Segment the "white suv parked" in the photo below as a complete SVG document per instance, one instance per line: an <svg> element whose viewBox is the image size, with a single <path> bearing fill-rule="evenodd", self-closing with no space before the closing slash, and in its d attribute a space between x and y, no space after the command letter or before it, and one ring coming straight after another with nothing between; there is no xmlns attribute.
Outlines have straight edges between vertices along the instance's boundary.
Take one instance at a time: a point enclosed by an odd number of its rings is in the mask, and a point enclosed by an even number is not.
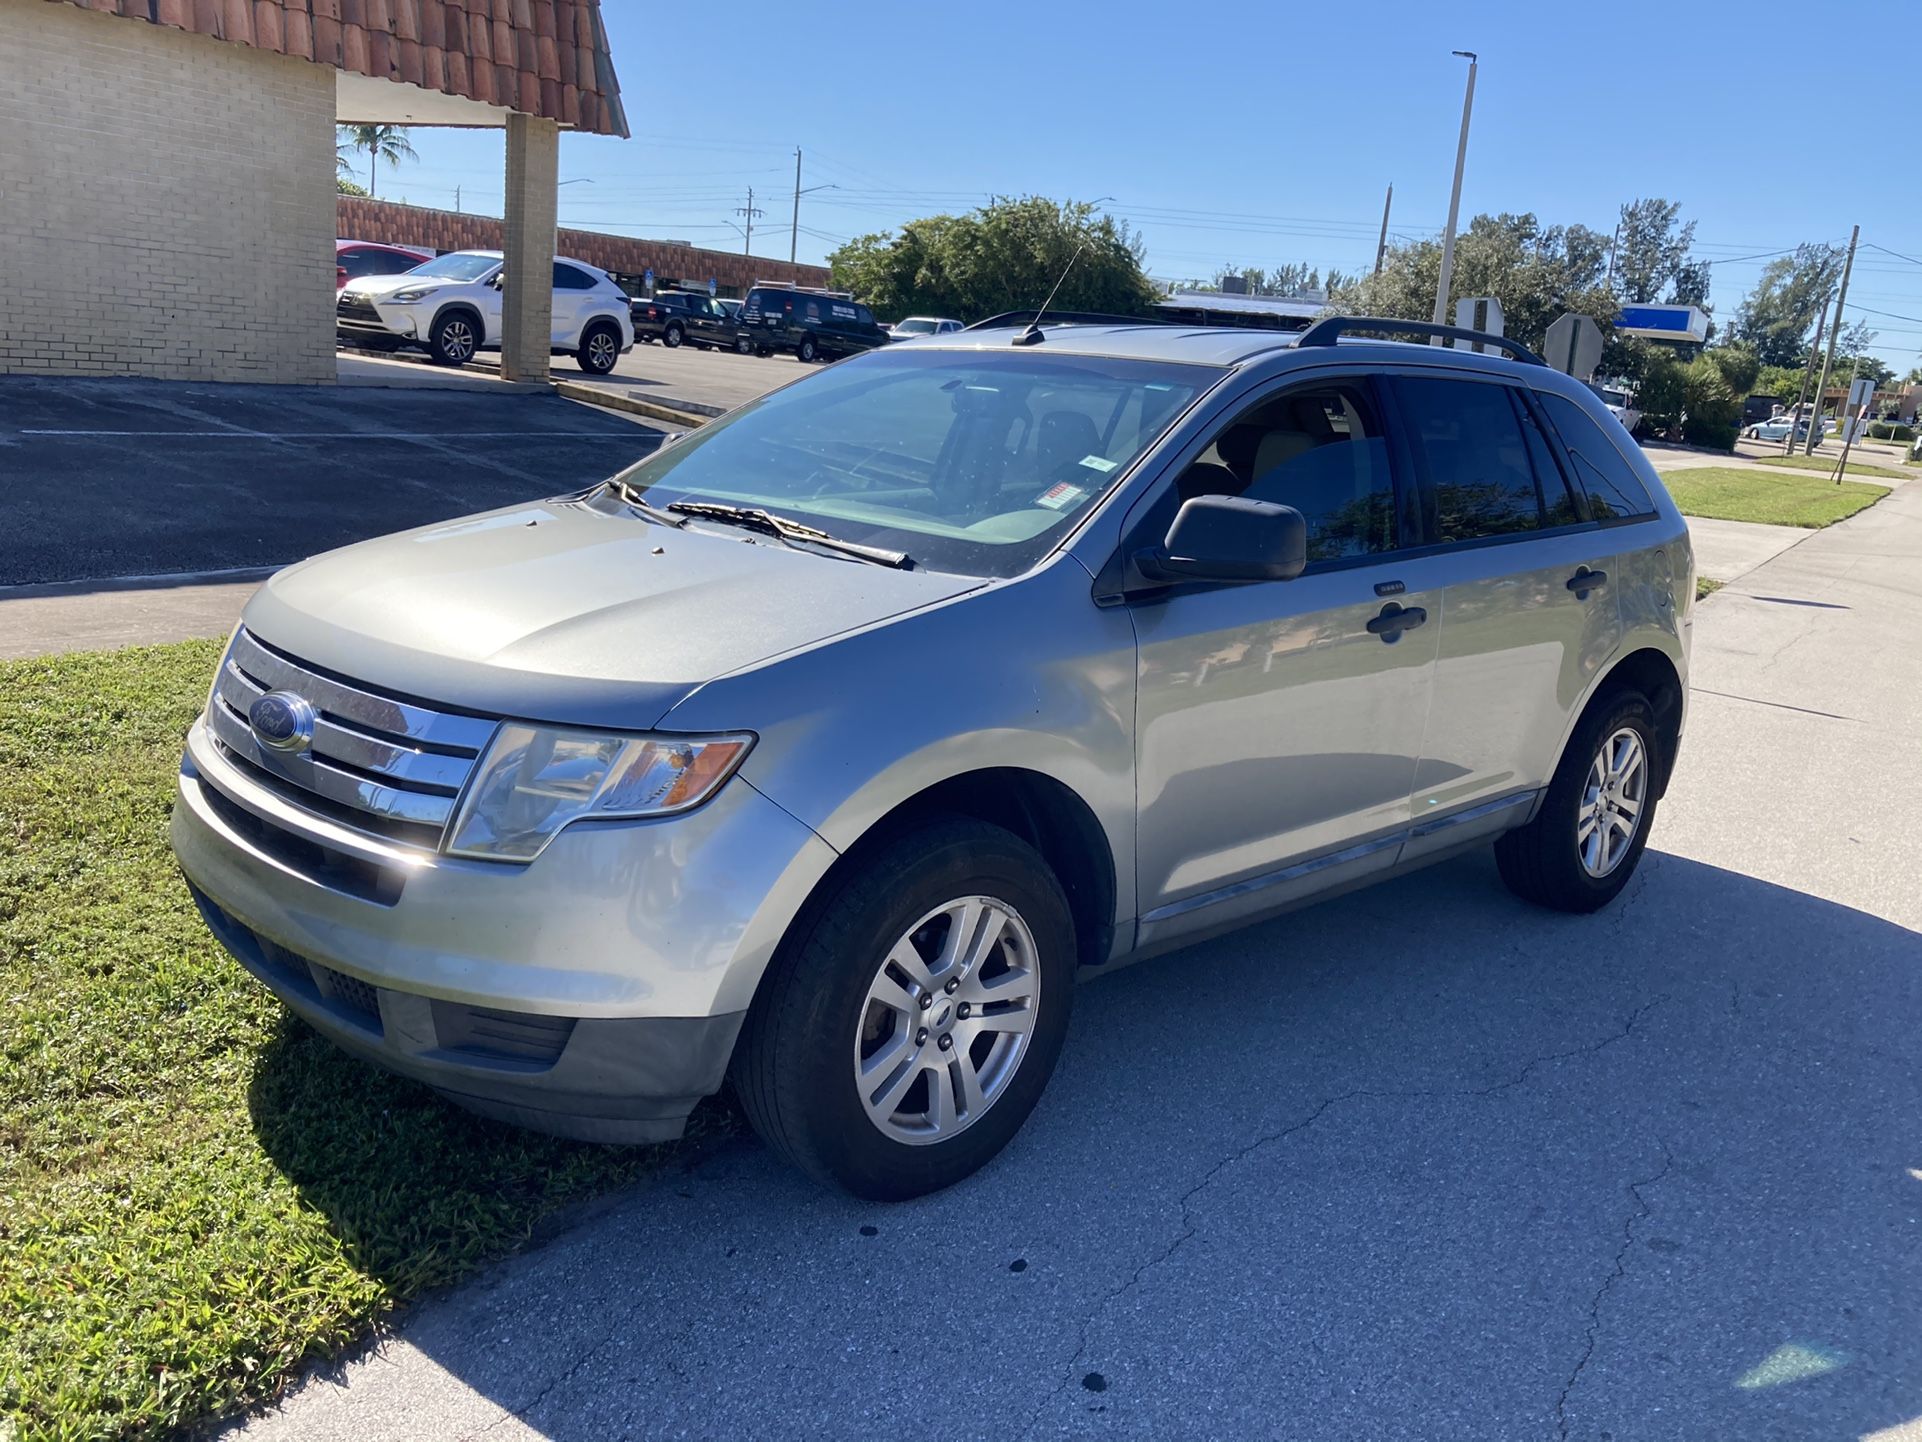
<svg viewBox="0 0 1922 1442"><path fill-rule="evenodd" d="M385 349L413 346L424 350L440 365L461 365L473 359L477 351L501 347L503 258L500 251L451 251L398 275L367 276L348 281L337 297L337 338L341 343ZM573 355L584 372L606 375L634 342L627 295L605 272L576 260L557 258L553 263L552 352Z"/></svg>

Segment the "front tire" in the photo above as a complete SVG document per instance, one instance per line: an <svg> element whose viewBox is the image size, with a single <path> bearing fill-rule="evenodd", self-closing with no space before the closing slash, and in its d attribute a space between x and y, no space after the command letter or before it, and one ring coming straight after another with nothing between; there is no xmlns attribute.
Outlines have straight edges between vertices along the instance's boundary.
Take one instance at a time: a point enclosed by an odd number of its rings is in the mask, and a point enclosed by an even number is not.
<svg viewBox="0 0 1922 1442"><path fill-rule="evenodd" d="M1059 1056L1072 1003L1076 936L1063 890L1038 852L1007 831L970 819L938 816L897 831L850 867L828 896L804 915L771 964L749 1013L732 1066L733 1085L752 1124L769 1146L808 1173L867 1199L901 1200L950 1186L984 1165L1006 1145L1035 1106Z"/></svg>
<svg viewBox="0 0 1922 1442"><path fill-rule="evenodd" d="M603 322L589 326L582 336L575 358L581 370L592 375L606 375L614 369L621 351L621 334L616 326Z"/></svg>
<svg viewBox="0 0 1922 1442"><path fill-rule="evenodd" d="M1612 901L1627 885L1646 846L1657 808L1656 781L1659 751L1652 707L1639 691L1616 691L1591 707L1573 732L1535 819L1498 839L1494 847L1502 879L1517 896L1548 908L1575 913L1591 913Z"/></svg>
<svg viewBox="0 0 1922 1442"><path fill-rule="evenodd" d="M436 318L431 328L428 348L430 356L436 364L453 367L461 366L472 360L479 346L480 338L477 324L469 314L456 312Z"/></svg>

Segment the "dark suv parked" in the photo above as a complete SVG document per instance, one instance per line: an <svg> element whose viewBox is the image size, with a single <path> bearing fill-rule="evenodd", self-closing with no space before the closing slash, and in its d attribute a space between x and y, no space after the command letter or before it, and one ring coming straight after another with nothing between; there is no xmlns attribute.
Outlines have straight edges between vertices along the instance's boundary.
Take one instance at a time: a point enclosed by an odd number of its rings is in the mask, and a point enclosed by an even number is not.
<svg viewBox="0 0 1922 1442"><path fill-rule="evenodd" d="M870 310L843 293L801 287L758 284L747 293L739 320L753 350L764 356L780 350L794 353L802 362L842 357L882 346L889 342L888 333L876 322Z"/></svg>
<svg viewBox="0 0 1922 1442"><path fill-rule="evenodd" d="M636 342L657 340L671 349L687 343L702 347L735 349L744 354L751 348L737 321L720 302L695 292L663 291L653 296L632 299L630 309Z"/></svg>

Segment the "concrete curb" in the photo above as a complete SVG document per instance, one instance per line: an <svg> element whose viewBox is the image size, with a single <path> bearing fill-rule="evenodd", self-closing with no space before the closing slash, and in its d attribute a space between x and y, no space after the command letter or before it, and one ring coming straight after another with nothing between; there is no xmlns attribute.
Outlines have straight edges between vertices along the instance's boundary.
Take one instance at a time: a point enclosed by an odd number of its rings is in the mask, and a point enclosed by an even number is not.
<svg viewBox="0 0 1922 1442"><path fill-rule="evenodd" d="M685 429L697 428L714 418L660 403L600 389L589 384L569 381L555 381L552 386L559 395L569 400L624 412L649 419L663 421Z"/></svg>

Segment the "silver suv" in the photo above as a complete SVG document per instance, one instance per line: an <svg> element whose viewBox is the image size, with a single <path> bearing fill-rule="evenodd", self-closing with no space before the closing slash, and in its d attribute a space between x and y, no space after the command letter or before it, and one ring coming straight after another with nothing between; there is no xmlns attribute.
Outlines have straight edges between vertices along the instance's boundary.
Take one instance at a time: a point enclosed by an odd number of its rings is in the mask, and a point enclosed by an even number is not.
<svg viewBox="0 0 1922 1442"><path fill-rule="evenodd" d="M677 1136L692 1106L729 1080L765 1140L808 1171L868 1197L901 1198L953 1183L998 1153L1035 1105L1058 1059L1077 979L1491 841L1510 888L1544 906L1588 913L1620 893L1646 844L1682 731L1694 573L1687 529L1650 466L1590 391L1532 358L1343 338L1348 331L1434 328L1334 319L1299 336L1140 324L978 329L873 352L805 378L661 449L594 489L352 546L282 571L250 603L186 746L172 841L209 926L245 967L338 1045L491 1116L579 1138L644 1142Z"/></svg>

